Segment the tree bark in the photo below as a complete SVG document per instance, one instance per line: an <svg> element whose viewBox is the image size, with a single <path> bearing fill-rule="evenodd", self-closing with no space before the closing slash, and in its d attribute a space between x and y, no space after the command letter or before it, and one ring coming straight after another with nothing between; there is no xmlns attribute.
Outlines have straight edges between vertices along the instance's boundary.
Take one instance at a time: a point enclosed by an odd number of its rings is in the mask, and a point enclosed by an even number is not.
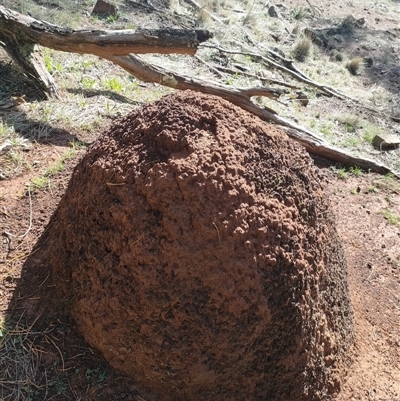
<svg viewBox="0 0 400 401"><path fill-rule="evenodd" d="M364 169L384 173L394 173L387 167L374 161L354 156L331 146L320 137L307 129L278 115L274 110L266 107L260 107L251 101L252 96L264 96L277 100L282 91L265 87L245 88L234 88L178 74L148 63L129 53L174 53L195 54L199 44L212 36L208 31L196 30L150 30L136 31L128 30L116 31L84 30L78 31L63 28L25 16L0 6L0 43L28 76L38 83L44 92L53 96L58 96L56 85L44 66L37 44L57 50L86 54L93 54L109 60L118 65L140 80L159 84L178 90L192 90L221 97L267 121L271 121L283 127L289 136L303 145L310 153L323 156L343 164L359 166Z"/></svg>
<svg viewBox="0 0 400 401"><path fill-rule="evenodd" d="M205 30L172 29L152 30L76 30L61 27L23 15L0 6L0 39L5 43L11 42L15 44L27 42L58 50L83 54L92 54L102 57L113 55L126 55L132 53L138 54L151 53L169 54L173 53L194 55L200 43L205 41L212 37L211 33Z"/></svg>
<svg viewBox="0 0 400 401"><path fill-rule="evenodd" d="M172 53L192 55L196 53L198 45L212 37L211 33L205 30L168 29L158 30L120 30L116 31L108 30L75 30L61 27L23 15L0 6L0 43L14 60L26 74L35 80L44 93L54 97L58 97L57 89L53 79L43 64L38 45L62 51L83 54L92 54L104 58L117 55L152 53L170 54Z"/></svg>

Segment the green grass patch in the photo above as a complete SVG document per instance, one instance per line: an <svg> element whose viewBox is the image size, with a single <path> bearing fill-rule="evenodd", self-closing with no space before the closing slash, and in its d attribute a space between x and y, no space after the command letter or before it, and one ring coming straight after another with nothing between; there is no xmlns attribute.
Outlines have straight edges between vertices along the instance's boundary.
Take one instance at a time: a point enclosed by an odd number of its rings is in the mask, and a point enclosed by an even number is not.
<svg viewBox="0 0 400 401"><path fill-rule="evenodd" d="M361 139L355 136L347 136L349 137L345 137L341 143L343 144L341 145L347 148L358 147L361 143Z"/></svg>
<svg viewBox="0 0 400 401"><path fill-rule="evenodd" d="M363 174L363 170L360 167L356 166L347 167L343 166L339 166L337 167L332 167L333 172L337 175L339 179L343 179L343 180L347 179L350 175L357 177L361 176Z"/></svg>
<svg viewBox="0 0 400 401"><path fill-rule="evenodd" d="M105 84L107 88L113 91L118 92L123 92L124 90L124 86L122 82L115 77L111 77L113 78L108 78L105 80Z"/></svg>
<svg viewBox="0 0 400 401"><path fill-rule="evenodd" d="M363 170L360 167L356 166L352 166L349 168L349 172L353 175L357 177L361 176L363 174Z"/></svg>
<svg viewBox="0 0 400 401"><path fill-rule="evenodd" d="M400 227L400 215L395 213L392 209L388 207L389 208L385 208L382 212L383 215L389 224L394 225L398 227Z"/></svg>
<svg viewBox="0 0 400 401"><path fill-rule="evenodd" d="M28 185L28 189L29 191L49 189L51 188L51 178L55 176L59 173L64 170L66 161L75 157L77 153L77 149L82 148L82 145L78 142L71 142L72 146L58 161L46 168L46 170L40 175L31 179L30 183Z"/></svg>
<svg viewBox="0 0 400 401"><path fill-rule="evenodd" d="M362 137L365 142L369 144L372 144L373 138L377 135L382 132L381 128L376 125L367 123L363 128L362 131Z"/></svg>
<svg viewBox="0 0 400 401"><path fill-rule="evenodd" d="M359 116L358 116L354 114L345 114L338 119L339 121L343 126L346 132L352 133L356 131L357 129L361 127L362 123L362 121Z"/></svg>
<svg viewBox="0 0 400 401"><path fill-rule="evenodd" d="M344 167L342 167L335 170L335 171L339 179L340 179L344 180L348 178L349 174L348 170Z"/></svg>

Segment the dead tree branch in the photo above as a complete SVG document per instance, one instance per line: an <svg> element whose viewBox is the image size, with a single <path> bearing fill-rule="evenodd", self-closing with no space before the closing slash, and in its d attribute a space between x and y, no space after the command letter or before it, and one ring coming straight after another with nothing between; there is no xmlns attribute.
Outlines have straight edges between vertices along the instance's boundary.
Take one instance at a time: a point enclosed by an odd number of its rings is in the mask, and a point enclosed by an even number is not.
<svg viewBox="0 0 400 401"><path fill-rule="evenodd" d="M128 56L114 56L108 59L120 66L140 80L147 82L158 83L171 88L181 90L192 90L220 97L225 99L233 103L266 121L275 123L281 126L290 137L303 145L309 153L322 156L337 162L349 165L359 166L364 169L381 173L391 173L396 176L399 176L387 167L377 162L352 155L342 150L329 145L323 139L307 129L297 124L278 115L271 109L259 107L251 101L251 96L276 96L276 92L267 88L248 88L244 89L236 88L231 88L218 84L206 82L202 80L177 74L161 67L152 65L137 57L130 55Z"/></svg>
<svg viewBox="0 0 400 401"><path fill-rule="evenodd" d="M84 30L78 31L63 28L25 16L0 6L0 43L28 75L47 93L57 97L57 88L51 76L44 66L38 44L53 49L84 54L94 54L115 63L142 81L156 83L178 90L193 90L223 98L266 121L272 121L284 128L289 136L304 145L310 153L320 155L341 163L356 165L368 170L384 173L391 172L387 167L373 161L356 157L329 145L321 138L307 129L280 116L273 109L258 106L250 100L254 96L265 96L277 100L283 91L265 87L243 88L233 88L199 79L178 74L148 63L131 53L172 53L195 54L199 44L212 36L208 31L196 30L151 30L135 31L129 30L117 31ZM336 96L340 95L330 88L323 86L296 72L266 57L256 53L232 51L213 46L220 51L233 54L242 54L256 57L292 75L299 80Z"/></svg>
<svg viewBox="0 0 400 401"><path fill-rule="evenodd" d="M194 55L199 44L212 36L208 31L202 30L173 29L155 30L120 30L116 31L108 30L75 30L54 25L44 21L39 21L29 16L23 15L0 6L0 43L14 60L28 76L32 77L39 85L43 91L51 96L58 96L56 86L51 76L47 71L42 62L38 45L62 51L83 54L92 54L104 58L115 55L154 53L168 54L173 53Z"/></svg>
<svg viewBox="0 0 400 401"><path fill-rule="evenodd" d="M297 80L304 83L317 88L328 95L337 97L342 100L345 96L334 89L327 86L319 83L306 76L295 68L290 60L283 58L276 53L275 53L277 57L279 57L285 61L286 66L276 62L270 58L254 52L248 51L244 51L225 49L215 45L204 44L202 47L213 48L221 52L228 54L235 54L248 56L256 58L261 60L275 68L280 70L292 76Z"/></svg>

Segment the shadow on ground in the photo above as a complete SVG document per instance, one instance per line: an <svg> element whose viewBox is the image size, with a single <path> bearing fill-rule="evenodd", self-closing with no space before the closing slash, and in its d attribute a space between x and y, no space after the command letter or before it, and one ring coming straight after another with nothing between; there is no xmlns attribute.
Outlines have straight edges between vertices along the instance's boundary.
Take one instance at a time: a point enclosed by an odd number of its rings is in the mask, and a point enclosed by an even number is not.
<svg viewBox="0 0 400 401"><path fill-rule="evenodd" d="M336 52L341 53L345 59L351 59L355 57L360 57L364 60L362 69L359 73L367 78L369 86L375 84L381 86L395 95L400 94L400 32L397 30L379 30L371 29L366 26L363 18L357 20L349 15L335 26L318 30L316 34L318 39L318 43L329 54Z"/></svg>
<svg viewBox="0 0 400 401"><path fill-rule="evenodd" d="M52 283L51 270L46 258L46 233L52 223L51 221L33 248L23 266L20 279L15 284L15 288L6 313L7 334L3 336L0 332L0 371L5 373L0 380L0 398L5 401L16 400L49 400L64 401L73 399L98 400L120 400L129 401L138 400L133 381L111 368L99 354L88 346L76 330L74 323L69 317L64 304L56 297ZM57 198L62 195L58 193L53 195Z"/></svg>

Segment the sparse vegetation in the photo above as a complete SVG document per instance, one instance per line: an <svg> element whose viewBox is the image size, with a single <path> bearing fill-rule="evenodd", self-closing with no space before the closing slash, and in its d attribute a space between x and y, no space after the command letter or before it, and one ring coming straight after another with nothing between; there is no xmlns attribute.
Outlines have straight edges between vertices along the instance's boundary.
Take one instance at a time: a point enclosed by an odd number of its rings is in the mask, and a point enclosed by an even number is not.
<svg viewBox="0 0 400 401"><path fill-rule="evenodd" d="M349 173L345 167L342 167L335 170L335 171L339 179L340 179L344 180L348 178L349 174Z"/></svg>
<svg viewBox="0 0 400 401"><path fill-rule="evenodd" d="M300 21L306 18L306 17L309 13L308 9L305 7L295 7L292 12L293 18L296 20Z"/></svg>
<svg viewBox="0 0 400 401"><path fill-rule="evenodd" d="M363 170L360 167L356 166L351 166L349 170L349 172L353 175L357 177L361 176L363 174Z"/></svg>
<svg viewBox="0 0 400 401"><path fill-rule="evenodd" d="M348 70L352 75L356 75L362 72L364 65L364 61L362 57L354 57L346 63L346 67Z"/></svg>
<svg viewBox="0 0 400 401"><path fill-rule="evenodd" d="M382 129L378 126L374 124L366 123L362 130L362 137L365 142L369 144L372 144L373 138L380 133L381 133Z"/></svg>
<svg viewBox="0 0 400 401"><path fill-rule="evenodd" d="M354 133L357 129L361 127L362 122L359 116L354 114L346 114L344 115L339 117L339 122L343 125L345 130L349 133Z"/></svg>
<svg viewBox="0 0 400 401"><path fill-rule="evenodd" d="M379 189L375 186L373 185L368 187L367 188L367 192L370 193L379 193Z"/></svg>
<svg viewBox="0 0 400 401"><path fill-rule="evenodd" d="M123 84L116 78L114 77L110 78L105 79L105 83L107 88L116 92L123 92L124 88Z"/></svg>
<svg viewBox="0 0 400 401"><path fill-rule="evenodd" d="M331 61L335 61L340 62L344 60L345 58L344 54L340 52L335 49L336 50L332 50L330 54L330 59Z"/></svg>
<svg viewBox="0 0 400 401"><path fill-rule="evenodd" d="M361 139L356 136L348 136L344 138L344 139L341 143L344 148L354 148L360 146L361 142Z"/></svg>
<svg viewBox="0 0 400 401"><path fill-rule="evenodd" d="M65 165L64 162L76 156L76 150L80 145L74 142L72 142L71 148L67 150L63 156L56 162L47 167L42 174L31 179L27 187L29 191L51 189L51 178L59 173L64 170Z"/></svg>
<svg viewBox="0 0 400 401"><path fill-rule="evenodd" d="M337 175L339 179L345 180L346 179L351 175L356 177L360 177L363 173L363 171L360 167L356 166L352 166L348 168L343 166L332 167L333 172Z"/></svg>
<svg viewBox="0 0 400 401"><path fill-rule="evenodd" d="M400 215L395 213L390 207L388 207L384 209L382 213L385 218L389 224L394 225L400 227Z"/></svg>
<svg viewBox="0 0 400 401"><path fill-rule="evenodd" d="M306 36L302 35L295 44L294 47L293 53L296 60L301 62L306 60L305 59L310 55L310 53L312 46L312 42L310 38Z"/></svg>
<svg viewBox="0 0 400 401"><path fill-rule="evenodd" d="M167 13L163 17L163 26L191 26L191 20L215 33L212 44L245 52L249 51L263 55L272 50L287 60L292 57L302 64L294 63L305 75L344 94L344 99L330 98L318 89L312 88L264 62L259 57L237 54L225 54L219 50L202 47L198 54L212 66L233 69L232 75L223 70L220 77L188 56L175 55L165 56L144 55L140 56L170 70L235 87L271 87L287 91L279 99L283 104L265 98L259 99L261 105L270 107L289 119L296 119L300 125L307 125L334 146L347 147L361 155L388 164L395 171L400 171L400 151L380 152L371 150L372 139L376 134L397 129L398 123L387 119L387 115L400 117L400 98L392 86L397 77L397 64L393 64L391 50L385 54L385 59L373 56L359 42L356 51L350 33L355 30L354 19L348 18L336 26L333 20L325 23L340 31L326 36L327 43L321 46L311 37L301 33L312 15L309 7L287 5L279 9L281 18L269 18L265 1L238 1L198 0L203 8L196 10L187 5L179 7L178 13L188 18L169 21ZM18 70L5 53L0 51L0 105L15 97L26 95L26 102L9 109L0 109L0 185L1 213L10 213L6 201L12 197L27 202L27 190L39 199L65 184L65 178L71 164L65 162L82 154L87 144L94 140L112 120L171 91L159 85L140 82L119 68L95 56L68 54L43 48L45 66L61 89L61 100L45 99ZM0 396L1 401L21 400L30 401L54 399L58 395L65 399L96 398L96 393L72 393L67 375L80 373L87 387L103 388L109 374L100 367L92 366L64 371L58 351L54 349L53 362L39 370L37 355L44 355L33 332L20 323L12 325L8 320L0 317L0 372L0 385L4 391ZM120 7L119 15L105 19L89 17L94 0L35 1L27 0L2 0L1 5L50 22L75 28L114 29L122 28L133 29L158 25L157 15L129 6L129 1L115 0ZM341 181L340 196L361 194L351 198L354 203L369 192L368 199L379 199L388 205L379 217L384 217L392 230L400 226L400 217L398 210L399 180L392 175L377 177L369 184L358 187L358 181L366 182L365 172L357 167L346 168L339 166L331 170ZM15 279L4 267L24 262L29 253L18 250L9 254L0 248L1 279ZM298 89L273 84L273 80L283 80L287 85L298 86L309 95L309 106L303 107L295 100ZM347 95L376 109L379 113L361 113L356 103L345 99ZM165 0L151 0L154 7L177 7L175 3ZM364 57L374 57L374 65L370 68L364 65ZM392 39L387 45L398 55L397 42ZM225 22L221 24L211 18L209 11ZM15 192L9 193L9 182L16 186ZM392 260L393 268L398 268L400 262ZM373 80L376 70L380 74L377 81ZM43 206L35 203L34 213ZM392 13L391 18L398 19L398 14ZM7 265L15 255L19 258ZM376 67L382 61L382 68Z"/></svg>

